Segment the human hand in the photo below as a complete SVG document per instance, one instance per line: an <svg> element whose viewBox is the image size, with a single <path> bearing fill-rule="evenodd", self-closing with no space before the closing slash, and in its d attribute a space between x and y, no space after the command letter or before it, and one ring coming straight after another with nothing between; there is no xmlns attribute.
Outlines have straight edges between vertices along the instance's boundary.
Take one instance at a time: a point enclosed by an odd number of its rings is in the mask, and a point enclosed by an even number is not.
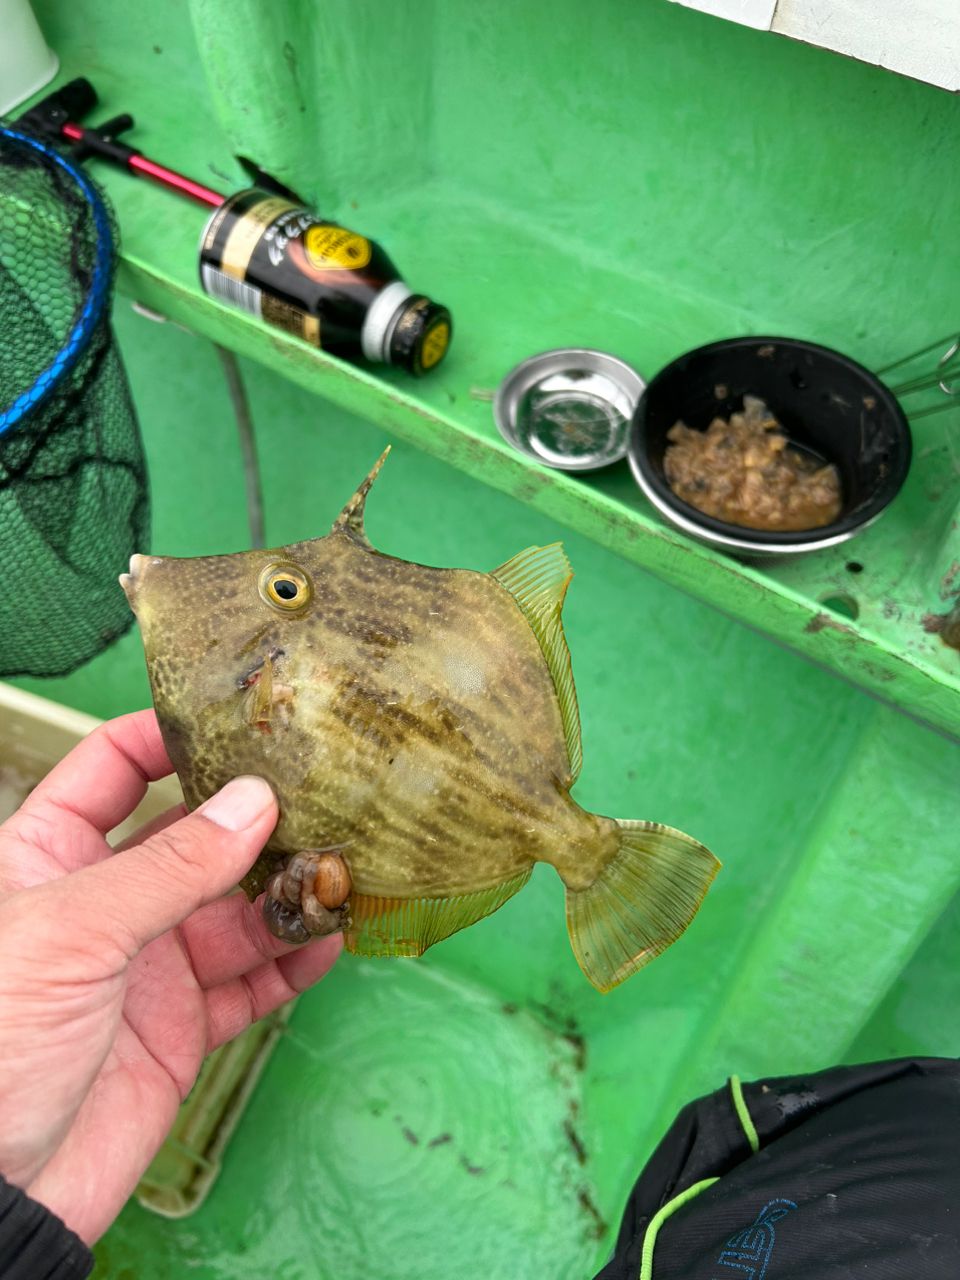
<svg viewBox="0 0 960 1280"><path fill-rule="evenodd" d="M60 1217L89 1244L112 1222L166 1136L206 1054L316 981L330 968L341 948L338 934L295 948L270 936L257 910L240 894L223 897L246 873L277 823L277 805L271 789L260 778L235 779L188 817L179 805L114 854L104 836L135 809L150 782L172 772L152 710L121 717L97 729L60 763L0 830L0 1173Z"/></svg>

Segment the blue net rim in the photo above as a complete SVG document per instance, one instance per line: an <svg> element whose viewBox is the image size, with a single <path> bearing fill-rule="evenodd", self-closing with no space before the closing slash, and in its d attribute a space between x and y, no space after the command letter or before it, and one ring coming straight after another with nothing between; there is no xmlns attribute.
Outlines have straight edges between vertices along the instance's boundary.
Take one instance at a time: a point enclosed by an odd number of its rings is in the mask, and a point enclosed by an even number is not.
<svg viewBox="0 0 960 1280"><path fill-rule="evenodd" d="M10 405L0 413L0 436L25 425L32 414L38 411L75 367L95 332L108 304L112 277L113 257L113 242L109 214L102 198L85 173L51 145L31 135L0 125L0 140L6 139L37 152L66 173L83 193L91 210L96 236L94 269L88 294L64 344L27 390L21 392Z"/></svg>

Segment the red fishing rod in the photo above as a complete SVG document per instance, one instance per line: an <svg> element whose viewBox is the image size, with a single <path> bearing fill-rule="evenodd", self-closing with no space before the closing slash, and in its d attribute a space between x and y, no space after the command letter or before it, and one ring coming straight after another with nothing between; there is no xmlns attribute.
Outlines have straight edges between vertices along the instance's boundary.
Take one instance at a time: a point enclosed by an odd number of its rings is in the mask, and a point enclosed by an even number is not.
<svg viewBox="0 0 960 1280"><path fill-rule="evenodd" d="M120 135L134 126L134 118L128 114L119 115L96 127L86 127L80 122L98 103L97 95L91 83L84 78L78 78L50 94L21 116L18 123L50 139L68 142L75 157L82 160L92 155L137 176L143 177L209 207L219 207L225 200L224 195L193 179L151 159L138 150L118 140Z"/></svg>
<svg viewBox="0 0 960 1280"><path fill-rule="evenodd" d="M60 135L71 142L85 147L88 151L112 162L139 176L145 177L198 202L211 207L219 207L225 200L224 196L201 183L154 161L135 149L104 136L102 130L91 130L68 120L60 127ZM133 123L131 117L118 117L117 120L129 119Z"/></svg>

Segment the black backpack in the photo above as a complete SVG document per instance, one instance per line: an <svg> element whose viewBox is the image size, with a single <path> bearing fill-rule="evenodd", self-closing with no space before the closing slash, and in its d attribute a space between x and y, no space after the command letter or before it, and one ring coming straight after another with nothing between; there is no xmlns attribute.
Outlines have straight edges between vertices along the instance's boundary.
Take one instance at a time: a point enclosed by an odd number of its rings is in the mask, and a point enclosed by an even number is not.
<svg viewBox="0 0 960 1280"><path fill-rule="evenodd" d="M645 1167L628 1200L614 1256L594 1280L860 1280L960 1280L960 1064L950 1059L918 1058L832 1069L807 1077L773 1078L743 1085L734 1077L726 1087L685 1107Z"/></svg>

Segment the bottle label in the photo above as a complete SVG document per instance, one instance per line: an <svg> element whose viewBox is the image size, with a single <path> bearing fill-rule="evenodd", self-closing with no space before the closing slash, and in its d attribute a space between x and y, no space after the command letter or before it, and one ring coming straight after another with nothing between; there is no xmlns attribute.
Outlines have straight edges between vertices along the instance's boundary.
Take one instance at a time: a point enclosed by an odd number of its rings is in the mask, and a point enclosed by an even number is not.
<svg viewBox="0 0 960 1280"><path fill-rule="evenodd" d="M200 249L200 279L205 292L307 342L349 355L360 349L364 320L374 300L398 274L383 250L362 235L327 220L285 198L252 189L232 196L214 213L205 230ZM440 337L436 359L441 358L447 339Z"/></svg>
<svg viewBox="0 0 960 1280"><path fill-rule="evenodd" d="M300 308L268 294L262 299L262 318L271 325L306 341L316 347L322 346L321 339L320 319L316 316L311 315Z"/></svg>
<svg viewBox="0 0 960 1280"><path fill-rule="evenodd" d="M361 269L369 264L372 255L371 244L366 238L348 230L332 224L313 223L304 232L303 245L307 261L312 266L319 269Z"/></svg>
<svg viewBox="0 0 960 1280"><path fill-rule="evenodd" d="M221 266L224 271L240 280L244 279L253 254L270 225L284 214L297 209L288 200L277 197L272 197L263 200L254 205L235 221L224 244L221 256Z"/></svg>
<svg viewBox="0 0 960 1280"><path fill-rule="evenodd" d="M201 268L201 277L204 290L208 295L227 304L238 307L261 319L263 313L262 308L263 299L261 290L219 270L205 262Z"/></svg>

